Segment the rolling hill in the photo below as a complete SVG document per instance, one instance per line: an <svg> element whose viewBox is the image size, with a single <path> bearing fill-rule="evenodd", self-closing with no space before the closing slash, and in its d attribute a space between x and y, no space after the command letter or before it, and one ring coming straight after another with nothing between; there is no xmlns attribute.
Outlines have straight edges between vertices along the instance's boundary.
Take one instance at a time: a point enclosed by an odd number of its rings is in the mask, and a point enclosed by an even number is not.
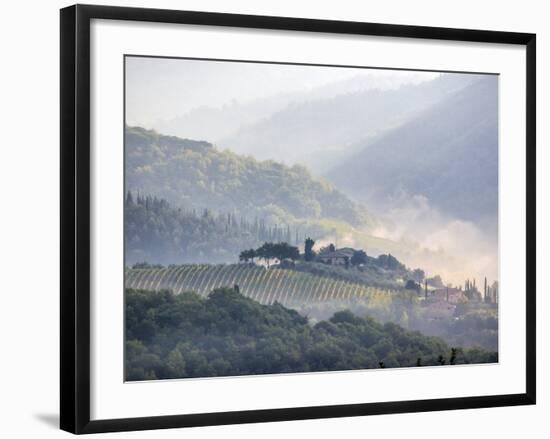
<svg viewBox="0 0 550 439"><path fill-rule="evenodd" d="M241 156L229 151L221 151L209 143L162 135L139 127L127 127L125 133L126 189L133 192L139 192L165 199L177 207L189 209L194 208L237 213L252 218L256 216L272 224L291 224L299 220L336 220L357 226L367 225L372 219L364 206L353 201L326 181L314 178L305 167L296 165L291 167L272 161L259 161L251 157Z"/></svg>

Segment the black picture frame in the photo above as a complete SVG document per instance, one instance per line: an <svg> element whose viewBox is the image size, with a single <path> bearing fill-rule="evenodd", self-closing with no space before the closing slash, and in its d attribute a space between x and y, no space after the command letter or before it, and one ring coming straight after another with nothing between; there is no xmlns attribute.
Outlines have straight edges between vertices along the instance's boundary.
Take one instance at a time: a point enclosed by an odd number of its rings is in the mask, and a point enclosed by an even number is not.
<svg viewBox="0 0 550 439"><path fill-rule="evenodd" d="M336 21L298 18L243 15L203 12L100 6L75 5L60 10L60 69L61 201L60 342L60 425L62 429L76 434L153 429L341 417L535 404L536 398L536 276L536 204L535 172L536 150L536 34ZM118 419L90 420L90 123L90 23L91 19L124 20L296 31L444 40L522 45L526 47L526 157L527 161L526 262L526 392L515 394L341 405L176 415Z"/></svg>

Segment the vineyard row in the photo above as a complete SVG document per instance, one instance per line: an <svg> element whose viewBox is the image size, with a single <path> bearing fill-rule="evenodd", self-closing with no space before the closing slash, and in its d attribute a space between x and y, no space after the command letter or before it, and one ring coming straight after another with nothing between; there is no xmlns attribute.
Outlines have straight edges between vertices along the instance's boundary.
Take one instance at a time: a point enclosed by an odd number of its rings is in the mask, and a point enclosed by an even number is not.
<svg viewBox="0 0 550 439"><path fill-rule="evenodd" d="M171 290L176 294L186 291L193 291L204 297L217 288L238 286L241 293L263 304L271 304L275 302L287 305L298 303L305 303L322 302L332 300L350 300L360 298L378 298L390 294L389 290L364 285L343 280L319 276L307 273L275 268L269 269L259 266L254 266L246 264L226 265L193 264L167 268L137 269L126 270L125 284L127 288L153 290L159 290L166 289Z"/></svg>

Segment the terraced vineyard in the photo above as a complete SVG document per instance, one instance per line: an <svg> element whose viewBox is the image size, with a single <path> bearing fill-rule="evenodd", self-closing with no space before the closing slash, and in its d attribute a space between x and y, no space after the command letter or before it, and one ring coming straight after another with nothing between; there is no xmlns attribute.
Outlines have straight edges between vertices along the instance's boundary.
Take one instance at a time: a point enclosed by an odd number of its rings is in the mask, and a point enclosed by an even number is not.
<svg viewBox="0 0 550 439"><path fill-rule="evenodd" d="M193 291L205 297L215 288L238 285L241 293L263 304L270 304L276 302L287 305L335 300L350 300L364 297L381 298L390 294L389 290L382 289L332 278L317 276L312 274L285 269L273 268L269 269L259 266L244 264L222 265L195 264L164 268L140 269L130 269L126 271L126 288L156 290L169 289L178 294L184 291Z"/></svg>

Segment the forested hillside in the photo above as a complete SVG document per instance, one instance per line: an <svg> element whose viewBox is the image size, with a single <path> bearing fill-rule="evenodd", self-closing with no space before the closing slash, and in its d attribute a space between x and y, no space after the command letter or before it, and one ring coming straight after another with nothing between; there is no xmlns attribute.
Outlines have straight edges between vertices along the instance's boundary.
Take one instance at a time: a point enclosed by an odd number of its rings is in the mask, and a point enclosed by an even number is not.
<svg viewBox="0 0 550 439"><path fill-rule="evenodd" d="M158 264L184 263L206 261L213 263L235 261L240 249L257 246L260 241L279 233L279 229L266 228L264 223L257 220L251 224L242 217L237 218L235 214L215 213L207 209L200 210L175 208L164 199L128 192L125 201L125 234L126 264L130 265L140 262L150 262Z"/></svg>
<svg viewBox="0 0 550 439"><path fill-rule="evenodd" d="M301 166L288 167L272 161L258 161L250 157L241 156L229 151L221 151L208 143L166 136L137 127L127 127L125 140L126 156L126 188L131 191L138 191L165 199L178 207L187 209L198 208L233 213L251 218L256 216L272 224L290 224L299 219L322 220L333 219L356 225L365 225L370 219L364 207L352 201L327 182L313 178L307 169Z"/></svg>
<svg viewBox="0 0 550 439"><path fill-rule="evenodd" d="M362 150L343 163L338 165L327 175L338 187L364 201L382 206L391 203L392 197L422 195L433 205L455 217L475 220L481 217L496 217L498 198L498 77L488 76L469 85L460 91L453 94L440 103L421 113L413 120L387 133L374 143L365 145Z"/></svg>
<svg viewBox="0 0 550 439"><path fill-rule="evenodd" d="M369 318L360 318L348 311L335 313L330 319L311 326L305 317L279 304L261 305L243 296L234 289L221 289L213 292L206 299L190 292L176 295L166 291L159 292L126 290L126 359L125 376L128 381L173 378L245 375L357 369L494 362L499 360L497 353L474 349L453 349L438 338L424 336L417 332L410 332L393 323L380 324Z"/></svg>
<svg viewBox="0 0 550 439"><path fill-rule="evenodd" d="M254 216L249 219L245 215L232 212L215 211L208 209L176 208L165 200L149 195L130 192L126 195L124 210L125 216L125 261L127 265L143 262L166 265L175 264L204 262L213 263L233 263L237 261L239 253L244 249L253 248L264 242L284 242L296 244L302 243L306 236L316 238L326 233L322 226L305 221L295 220L292 225L267 223L265 219Z"/></svg>

